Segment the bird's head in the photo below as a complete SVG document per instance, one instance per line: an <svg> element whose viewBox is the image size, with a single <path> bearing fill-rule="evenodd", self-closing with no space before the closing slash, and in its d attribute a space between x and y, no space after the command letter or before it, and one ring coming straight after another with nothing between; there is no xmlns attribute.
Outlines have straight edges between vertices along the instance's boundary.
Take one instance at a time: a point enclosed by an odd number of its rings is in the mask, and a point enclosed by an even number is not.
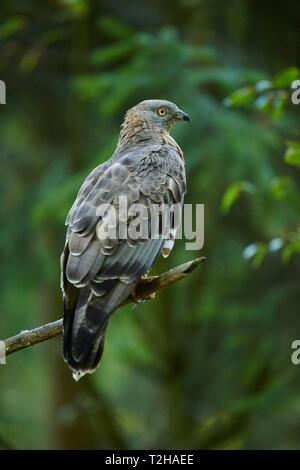
<svg viewBox="0 0 300 470"><path fill-rule="evenodd" d="M163 136L167 135L174 124L179 121L190 121L190 117L173 103L165 100L154 99L156 100L146 100L141 102L128 110L122 125L117 150L120 151L128 148L128 146L137 145L147 142L153 142L157 143L163 140Z"/></svg>
<svg viewBox="0 0 300 470"><path fill-rule="evenodd" d="M190 117L185 112L178 108L176 104L165 100L153 99L155 100L145 100L141 102L129 110L128 113L130 115L135 116L141 121L155 129L155 128L164 130L169 131L176 122L181 121L186 121L190 122Z"/></svg>

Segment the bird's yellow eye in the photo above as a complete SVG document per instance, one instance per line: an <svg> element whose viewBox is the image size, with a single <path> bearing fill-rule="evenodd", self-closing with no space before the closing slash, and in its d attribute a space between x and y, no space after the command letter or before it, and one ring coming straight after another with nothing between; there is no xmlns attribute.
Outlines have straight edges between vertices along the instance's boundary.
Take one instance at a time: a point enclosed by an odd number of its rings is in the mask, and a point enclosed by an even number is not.
<svg viewBox="0 0 300 470"><path fill-rule="evenodd" d="M159 108L158 111L159 116L163 116L162 117L166 115L167 114L167 110L164 108Z"/></svg>

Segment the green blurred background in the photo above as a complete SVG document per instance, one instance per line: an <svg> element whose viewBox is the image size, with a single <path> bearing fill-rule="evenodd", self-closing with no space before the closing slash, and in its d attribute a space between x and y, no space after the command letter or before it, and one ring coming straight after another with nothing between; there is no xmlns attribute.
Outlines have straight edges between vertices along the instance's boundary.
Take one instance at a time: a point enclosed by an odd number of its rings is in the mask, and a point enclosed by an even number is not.
<svg viewBox="0 0 300 470"><path fill-rule="evenodd" d="M203 254L208 260L189 277L158 295L155 301L120 309L110 321L102 365L95 374L75 384L61 356L61 337L9 356L7 365L0 365L0 447L18 449L79 449L196 448L203 449L300 448L300 368L291 363L291 341L300 338L300 241L299 228L300 192L299 107L290 103L290 82L300 76L300 5L298 0L172 0L126 0L58 0L54 1L2 0L0 18L0 78L7 83L7 105L0 105L1 125L0 155L1 161L1 293L0 335L1 339L61 317L62 307L59 279L59 257L65 240L64 220L85 175L112 154L125 110L143 99L164 98L175 102L193 117L191 126L179 126L172 133L185 151L188 187L187 203L205 203L205 246L200 252L185 251L184 241L178 241L170 258L157 263L156 273Z"/></svg>

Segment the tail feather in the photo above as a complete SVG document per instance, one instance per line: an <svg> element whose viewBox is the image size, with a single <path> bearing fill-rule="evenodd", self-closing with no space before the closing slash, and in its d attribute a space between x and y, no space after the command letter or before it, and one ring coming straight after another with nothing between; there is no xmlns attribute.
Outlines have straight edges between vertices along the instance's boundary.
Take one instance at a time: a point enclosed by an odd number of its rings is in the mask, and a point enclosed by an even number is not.
<svg viewBox="0 0 300 470"><path fill-rule="evenodd" d="M128 296L134 285L128 284L118 280L107 293L100 297L96 297L89 286L80 289L76 304L68 307L68 300L66 295L65 302L65 308L63 328L64 332L63 347L63 352L64 358L73 371L74 380L78 380L87 373L92 373L98 366L102 356L108 319L114 311Z"/></svg>

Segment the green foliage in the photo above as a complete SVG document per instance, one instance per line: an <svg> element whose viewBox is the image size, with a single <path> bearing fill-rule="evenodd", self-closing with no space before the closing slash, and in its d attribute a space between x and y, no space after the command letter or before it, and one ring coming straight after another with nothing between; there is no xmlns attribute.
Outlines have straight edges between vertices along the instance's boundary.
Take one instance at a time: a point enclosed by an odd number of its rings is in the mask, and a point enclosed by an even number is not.
<svg viewBox="0 0 300 470"><path fill-rule="evenodd" d="M300 68L296 67L291 67L283 70L278 73L274 78L272 83L275 88L280 89L286 88L290 88L292 82L298 79L299 79L300 73Z"/></svg>
<svg viewBox="0 0 300 470"><path fill-rule="evenodd" d="M299 253L300 253L300 240L298 236L298 239L296 239L287 244L283 252L283 258L284 262L286 262L290 261L291 257L296 254Z"/></svg>
<svg viewBox="0 0 300 470"><path fill-rule="evenodd" d="M253 108L262 113L270 114L273 119L280 119L283 115L284 110L286 109L289 103L292 83L300 76L300 70L294 66L283 70L280 72L271 80L264 79L252 84L233 91L224 101L225 105L233 107L243 107L249 109Z"/></svg>
<svg viewBox="0 0 300 470"><path fill-rule="evenodd" d="M229 186L225 192L222 198L221 205L221 209L223 213L227 213L230 209L234 203L240 196L242 193L246 193L253 194L255 191L255 186L247 181L236 181Z"/></svg>
<svg viewBox="0 0 300 470"><path fill-rule="evenodd" d="M286 150L284 158L285 158L286 163L290 164L291 165L300 166L300 143L298 142L294 142L290 141Z"/></svg>
<svg viewBox="0 0 300 470"><path fill-rule="evenodd" d="M253 99L255 95L255 90L253 87L249 86L234 91L229 97L224 100L224 104L228 106L238 107L247 105L251 103L253 103Z"/></svg>
<svg viewBox="0 0 300 470"><path fill-rule="evenodd" d="M241 107L247 104L264 112L272 117L281 117L284 110L284 103L287 99L287 93L280 89L284 87L291 89L293 83L300 74L300 70L295 67L285 69L277 74L273 80L265 80L258 82L255 86L243 88L232 93L224 102L232 106ZM299 191L293 183L291 179L286 176L279 176L273 179L271 186L271 196L276 200L289 200L295 207L295 212L297 214L298 204L293 203L299 199ZM280 248L283 247L282 254L282 259L284 263L290 262L291 257L299 252L299 234L292 231L287 227L285 227L285 240L280 239ZM235 201L245 189L245 182L236 181L228 187L223 196L221 207L223 212L227 212ZM261 242L249 245L246 249L246 258L252 258L252 266L259 267L267 254L268 250L266 243ZM286 150L284 156L284 160L287 164L300 167L300 143L295 141L288 141ZM248 96L249 99L243 98L243 95ZM255 89L259 97L256 97Z"/></svg>

